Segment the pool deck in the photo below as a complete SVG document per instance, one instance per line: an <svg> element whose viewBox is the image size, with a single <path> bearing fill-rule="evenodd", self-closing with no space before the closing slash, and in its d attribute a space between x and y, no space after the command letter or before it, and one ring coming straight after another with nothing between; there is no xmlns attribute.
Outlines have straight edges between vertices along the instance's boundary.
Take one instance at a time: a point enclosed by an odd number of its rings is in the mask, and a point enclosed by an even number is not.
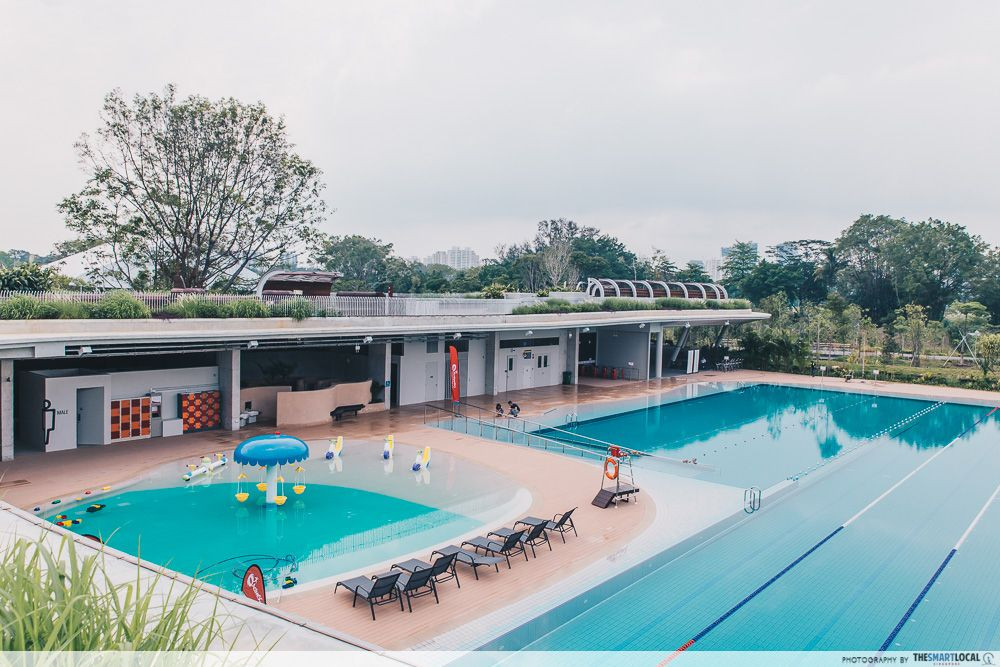
<svg viewBox="0 0 1000 667"><path fill-rule="evenodd" d="M414 648L459 650L474 647L487 635L495 636L614 573L707 528L742 509L742 490L651 471L639 472L640 501L601 511L589 504L599 486L599 467L584 461L425 426L423 405L418 405L362 416L333 425L295 429L295 434L310 441L342 434L346 439L380 441L386 433L395 433L397 442L415 446L429 445L506 475L527 488L533 496L528 513L543 517L578 506L575 516L580 537L568 536L566 545L556 536L551 552L543 545L536 559L515 561L512 570L480 571L481 579L476 582L468 568L460 566L461 590L450 581L441 585L439 606L430 598L415 599L412 615L386 605L377 609L379 620L373 623L366 608L351 608L351 596L343 590L334 596L330 585L282 592L273 605L282 611L391 650ZM231 448L243 438L271 431L273 427L261 425L235 432L219 431L44 454L17 450L15 461L0 464L0 499L27 510L58 497L72 497L85 489L124 483L159 465ZM696 375L649 381L592 381L576 386L558 386L519 391L496 397L472 397L468 402L488 408L498 401L517 400L528 419L554 408L621 400L663 392L693 382L766 382L990 405L1000 404L1000 393L929 386L839 380L752 371L727 373L705 372ZM373 563L366 572L379 572L391 563Z"/></svg>

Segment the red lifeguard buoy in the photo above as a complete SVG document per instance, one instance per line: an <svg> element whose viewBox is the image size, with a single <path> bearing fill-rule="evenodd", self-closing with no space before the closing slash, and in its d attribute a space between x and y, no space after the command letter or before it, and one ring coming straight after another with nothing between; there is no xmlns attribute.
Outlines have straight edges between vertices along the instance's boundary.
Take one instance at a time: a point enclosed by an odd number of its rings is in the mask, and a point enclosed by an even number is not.
<svg viewBox="0 0 1000 667"><path fill-rule="evenodd" d="M618 461L614 458L610 456L606 458L604 468L604 473L607 478L612 481L617 479L619 472L619 466Z"/></svg>

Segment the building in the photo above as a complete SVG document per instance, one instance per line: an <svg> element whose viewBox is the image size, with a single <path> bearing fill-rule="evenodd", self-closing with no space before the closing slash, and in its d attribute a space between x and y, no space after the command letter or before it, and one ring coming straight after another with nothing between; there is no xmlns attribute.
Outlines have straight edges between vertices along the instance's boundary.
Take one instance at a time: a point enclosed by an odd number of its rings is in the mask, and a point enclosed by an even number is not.
<svg viewBox="0 0 1000 667"><path fill-rule="evenodd" d="M451 247L450 249L437 251L425 258L424 264L437 264L444 265L457 270L463 270L476 267L481 266L482 262L478 255L470 248Z"/></svg>
<svg viewBox="0 0 1000 667"><path fill-rule="evenodd" d="M729 256L733 248L732 246L723 246L721 249L721 256L723 259ZM759 254L758 245L755 241L750 243L755 253Z"/></svg>
<svg viewBox="0 0 1000 667"><path fill-rule="evenodd" d="M729 327L769 317L751 310L655 310L532 315L510 315L515 300L438 300L436 314L414 314L389 308L415 299L383 298L385 316L369 314L313 319L133 320L0 321L0 439L3 461L13 458L18 451L59 451L84 446L112 446L117 442L179 435L210 429L238 430L249 422L269 423L284 429L326 423L337 406L358 406L362 414L449 398L448 356L453 346L458 354L460 396L479 398L488 409L496 393L576 382L580 374L641 380L658 377L683 363L689 335L694 328L709 327L718 342ZM701 299L708 285L617 283L606 289L675 293ZM370 309L372 298L341 297L340 312L347 312L350 298Z"/></svg>

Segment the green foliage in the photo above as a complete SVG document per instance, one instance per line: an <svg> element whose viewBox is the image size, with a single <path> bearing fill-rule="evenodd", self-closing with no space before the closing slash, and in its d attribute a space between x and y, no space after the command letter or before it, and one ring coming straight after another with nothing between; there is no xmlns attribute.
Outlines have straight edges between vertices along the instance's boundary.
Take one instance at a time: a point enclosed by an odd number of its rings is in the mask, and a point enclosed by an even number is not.
<svg viewBox="0 0 1000 667"><path fill-rule="evenodd" d="M725 301L672 298L661 298L654 300L640 300L628 298L610 297L597 302L591 301L572 303L564 299L552 298L540 303L518 306L513 309L512 314L518 315L533 314L634 311L649 310L686 310L711 308L716 309L729 309L750 308L749 303L741 300Z"/></svg>
<svg viewBox="0 0 1000 667"><path fill-rule="evenodd" d="M0 290L21 291L47 291L51 289L57 273L49 268L43 267L31 262L16 265L10 268L0 269Z"/></svg>
<svg viewBox="0 0 1000 667"><path fill-rule="evenodd" d="M313 305L310 301L302 297L297 297L273 304L271 310L273 316L282 317L291 317L297 321L301 321L314 316L315 313Z"/></svg>
<svg viewBox="0 0 1000 667"><path fill-rule="evenodd" d="M0 302L0 319L5 320L19 320L40 319L40 315L44 312L41 302L37 298L23 295L17 295Z"/></svg>
<svg viewBox="0 0 1000 667"><path fill-rule="evenodd" d="M69 229L78 235L74 246L100 248L95 275L134 288L199 287L226 290L236 284L244 268L268 268L279 263L290 248L313 239L324 212L321 172L314 164L295 153L283 118L272 115L262 103L245 104L233 98L213 100L194 95L179 100L172 85L159 94L137 95L131 100L114 90L105 97L97 130L82 136L75 146L89 177L83 189L65 198L59 206Z"/></svg>
<svg viewBox="0 0 1000 667"><path fill-rule="evenodd" d="M743 294L743 284L756 267L759 261L759 257L756 244L740 241L736 241L730 248L729 253L722 265L722 279L728 290L733 296L739 296Z"/></svg>
<svg viewBox="0 0 1000 667"><path fill-rule="evenodd" d="M120 290L115 290L102 297L99 302L95 304L91 312L91 316L96 319L142 319L149 318L151 314L149 307L144 303L126 291Z"/></svg>
<svg viewBox="0 0 1000 667"><path fill-rule="evenodd" d="M809 344L805 338L786 329L766 328L759 331L751 328L745 328L740 336L739 341L746 367L765 370L774 370L792 372L803 369L809 364Z"/></svg>
<svg viewBox="0 0 1000 667"><path fill-rule="evenodd" d="M678 271L675 276L675 280L682 282L701 283L708 283L712 282L711 278L705 271L703 263L694 260L687 262L684 268Z"/></svg>
<svg viewBox="0 0 1000 667"><path fill-rule="evenodd" d="M215 319L229 317L229 309L224 305L201 296L184 296L170 304L162 311L168 316L174 318Z"/></svg>
<svg viewBox="0 0 1000 667"><path fill-rule="evenodd" d="M124 583L117 583L105 566L103 553L96 552L84 554L71 539L63 539L55 550L45 543L16 539L4 546L0 569L0 627L0 649L5 652L22 651L189 651L215 649L222 635L222 621L217 607L212 607L204 620L195 620L192 615L199 592L193 585L169 584L169 595L158 589L159 576L146 581L141 571Z"/></svg>
<svg viewBox="0 0 1000 667"><path fill-rule="evenodd" d="M646 301L634 299L615 297L604 298L600 303L602 311L628 311L651 310L656 308L656 304L651 301Z"/></svg>
<svg viewBox="0 0 1000 667"><path fill-rule="evenodd" d="M505 298L505 294L509 292L514 291L511 285L494 282L483 287L481 291L482 298L489 299L501 299Z"/></svg>
<svg viewBox="0 0 1000 667"><path fill-rule="evenodd" d="M1000 334L993 333L979 336L976 347L977 353L977 362L981 370L985 379L1000 362Z"/></svg>
<svg viewBox="0 0 1000 667"><path fill-rule="evenodd" d="M704 302L700 301L676 297L663 297L656 300L657 307L664 310L674 310L701 309L706 307Z"/></svg>
<svg viewBox="0 0 1000 667"><path fill-rule="evenodd" d="M226 304L227 317L236 318L265 318L270 317L271 313L270 309L267 305L260 301L255 299L238 299L230 302Z"/></svg>
<svg viewBox="0 0 1000 667"><path fill-rule="evenodd" d="M921 365L921 356L926 338L928 320L924 307L916 304L908 304L897 311L897 315L895 323L897 328L902 330L909 338L912 351L912 364L915 368Z"/></svg>

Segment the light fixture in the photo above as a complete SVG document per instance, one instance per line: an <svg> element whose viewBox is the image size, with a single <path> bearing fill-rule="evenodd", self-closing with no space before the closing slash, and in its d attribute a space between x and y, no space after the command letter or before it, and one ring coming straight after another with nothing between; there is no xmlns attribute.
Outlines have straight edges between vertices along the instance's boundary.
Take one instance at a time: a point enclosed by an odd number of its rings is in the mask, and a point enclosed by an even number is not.
<svg viewBox="0 0 1000 667"><path fill-rule="evenodd" d="M359 353L361 348L360 345L355 344L354 349L355 353Z"/></svg>
<svg viewBox="0 0 1000 667"><path fill-rule="evenodd" d="M247 347L248 349L252 349L257 348L259 344L257 340L249 340L247 343Z"/></svg>
<svg viewBox="0 0 1000 667"><path fill-rule="evenodd" d="M526 336L530 336L533 335L534 332L532 330L528 330L526 333Z"/></svg>
<svg viewBox="0 0 1000 667"><path fill-rule="evenodd" d="M82 355L91 354L93 351L91 346L88 346L84 345L86 346L81 346L79 349L79 354Z"/></svg>
<svg viewBox="0 0 1000 667"><path fill-rule="evenodd" d="M368 344L372 343L373 341L373 337L369 335L364 337L363 342L363 343Z"/></svg>
<svg viewBox="0 0 1000 667"><path fill-rule="evenodd" d="M640 330L641 329L645 328L646 324L644 323L640 323L639 326Z"/></svg>
<svg viewBox="0 0 1000 667"><path fill-rule="evenodd" d="M582 329L582 333L586 333L590 332L590 327L586 327Z"/></svg>
<svg viewBox="0 0 1000 667"><path fill-rule="evenodd" d="M457 332L453 334L453 339L456 340L460 339L462 336L463 335L459 332Z"/></svg>

